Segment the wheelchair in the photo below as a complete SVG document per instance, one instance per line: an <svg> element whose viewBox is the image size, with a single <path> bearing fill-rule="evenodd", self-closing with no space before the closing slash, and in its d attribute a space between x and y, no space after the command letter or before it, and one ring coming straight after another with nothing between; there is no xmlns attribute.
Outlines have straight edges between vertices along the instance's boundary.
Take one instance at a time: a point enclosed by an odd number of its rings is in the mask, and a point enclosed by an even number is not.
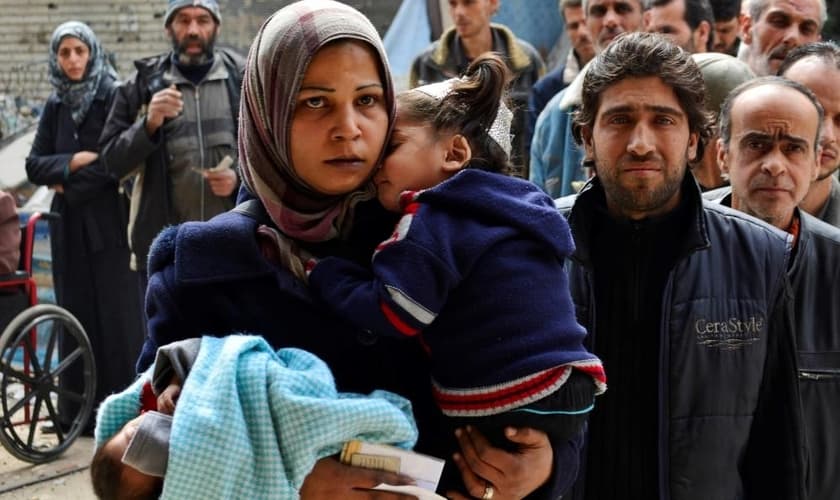
<svg viewBox="0 0 840 500"><path fill-rule="evenodd" d="M33 270L33 252L37 222L57 219L54 214L34 212L22 228L21 247L21 264L18 271L0 276L0 291L13 312L5 315L12 318L0 336L0 444L14 457L33 464L45 463L57 457L69 448L87 424L92 412L95 398L96 369L92 348L83 327L75 317L64 308L51 304L38 304L37 286Z"/></svg>

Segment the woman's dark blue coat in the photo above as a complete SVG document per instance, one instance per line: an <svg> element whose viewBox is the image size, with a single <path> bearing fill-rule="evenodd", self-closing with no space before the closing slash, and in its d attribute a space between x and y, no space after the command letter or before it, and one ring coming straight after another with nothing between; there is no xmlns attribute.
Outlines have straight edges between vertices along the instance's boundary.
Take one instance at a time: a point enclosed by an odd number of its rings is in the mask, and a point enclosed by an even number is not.
<svg viewBox="0 0 840 500"><path fill-rule="evenodd" d="M410 398L420 431L417 451L449 459L456 448L453 431L445 422L431 397L430 371L425 353L416 341L383 337L357 329L328 312L327 308L315 302L304 283L262 256L255 237L258 222L253 217L233 211L218 216L207 222L190 222L164 230L152 245L148 267L150 275L146 301L149 335L137 366L141 372L153 362L157 347L177 340L204 335L222 335L238 332L263 335L274 348L297 347L314 353L323 359L332 370L339 390L364 393L377 389L389 390ZM395 219L384 213L378 203L371 202L357 207L353 234L348 241L307 248L316 255L338 255L368 264L374 248L392 230ZM555 471L576 472L578 451L576 446L555 446ZM538 492L538 497L553 498L570 483L566 474L558 474L554 481ZM454 464L448 463L441 488L460 483Z"/></svg>

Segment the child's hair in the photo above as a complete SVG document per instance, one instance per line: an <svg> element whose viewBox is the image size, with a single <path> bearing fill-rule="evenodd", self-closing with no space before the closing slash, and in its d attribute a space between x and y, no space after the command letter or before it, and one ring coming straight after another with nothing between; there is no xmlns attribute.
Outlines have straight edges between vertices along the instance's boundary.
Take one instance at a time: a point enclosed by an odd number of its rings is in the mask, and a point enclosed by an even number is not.
<svg viewBox="0 0 840 500"><path fill-rule="evenodd" d="M509 173L512 167L508 155L496 141L488 135L488 131L496 118L501 102L508 106L506 89L510 80L510 73L504 61L495 53L489 52L481 55L472 61L462 77L454 82L450 91L441 100L424 92L413 89L402 92L397 96L399 118L416 124L429 124L436 133L458 133L465 136L472 151L472 158L467 167L502 173ZM509 134L509 122L504 133Z"/></svg>
<svg viewBox="0 0 840 500"><path fill-rule="evenodd" d="M132 488L122 483L123 469L129 466L122 463L121 456L108 452L108 442L97 450L92 460L90 468L92 485L95 494L101 500L155 500L159 498L162 492L163 483L162 479L147 488Z"/></svg>

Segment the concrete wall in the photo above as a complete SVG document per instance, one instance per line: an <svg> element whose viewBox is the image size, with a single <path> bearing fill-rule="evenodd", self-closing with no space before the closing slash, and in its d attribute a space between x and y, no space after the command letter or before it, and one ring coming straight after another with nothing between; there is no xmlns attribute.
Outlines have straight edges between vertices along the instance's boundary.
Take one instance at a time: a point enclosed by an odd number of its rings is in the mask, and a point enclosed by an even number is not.
<svg viewBox="0 0 840 500"><path fill-rule="evenodd" d="M47 68L46 64L49 39L54 28L64 21L74 19L86 22L98 35L105 49L115 54L118 70L123 77L128 76L133 69L132 60L168 50L169 44L162 28L162 17L166 9L167 2L163 0L0 0L0 109L6 96L21 97L36 102L46 97L51 90L46 76ZM235 47L245 52L266 16L290 2L281 0L220 0L223 20L219 43ZM345 2L367 14L383 35L402 0L349 0Z"/></svg>

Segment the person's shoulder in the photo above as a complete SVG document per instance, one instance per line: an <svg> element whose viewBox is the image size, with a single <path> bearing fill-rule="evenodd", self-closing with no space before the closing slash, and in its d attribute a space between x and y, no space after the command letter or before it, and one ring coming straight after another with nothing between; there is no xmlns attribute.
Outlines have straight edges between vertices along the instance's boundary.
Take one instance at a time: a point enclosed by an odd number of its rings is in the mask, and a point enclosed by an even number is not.
<svg viewBox="0 0 840 500"><path fill-rule="evenodd" d="M167 227L162 230L151 244L148 263L149 273L159 271L177 261L181 261L188 265L215 259L226 260L244 252L242 247L246 245L249 251L255 249L256 220L239 213L231 211L221 214L207 221L201 222L195 221Z"/></svg>
<svg viewBox="0 0 840 500"><path fill-rule="evenodd" d="M508 57L513 70L518 73L529 68L539 69L541 70L545 67L542 58L536 48L524 39L518 38L512 30L505 25L493 23L490 27L495 31L499 32L506 41L507 47L509 52Z"/></svg>
<svg viewBox="0 0 840 500"><path fill-rule="evenodd" d="M225 47L220 47L215 50L220 54L228 66L236 69L240 74L244 71L247 59L239 52L233 48Z"/></svg>
<svg viewBox="0 0 840 500"><path fill-rule="evenodd" d="M426 65L431 65L437 67L439 64L435 55L441 52L440 48L442 45L442 38L432 42L419 52L415 57L413 61L413 66L418 67Z"/></svg>
<svg viewBox="0 0 840 500"><path fill-rule="evenodd" d="M170 51L134 60L134 65L136 72L141 75L151 71L157 70L162 65L168 63L170 56Z"/></svg>
<svg viewBox="0 0 840 500"><path fill-rule="evenodd" d="M807 234L811 237L824 241L830 245L835 246L840 246L840 229L820 219L800 210L800 217L801 227L803 234Z"/></svg>
<svg viewBox="0 0 840 500"><path fill-rule="evenodd" d="M565 94L568 90L569 87L562 89L549 99L539 116L537 121L536 128L539 129L543 127L551 127L556 126L561 120L566 120L569 115L569 110L563 108L562 104Z"/></svg>
<svg viewBox="0 0 840 500"><path fill-rule="evenodd" d="M533 87L533 92L544 93L548 93L552 96L564 88L563 73L565 69L565 65L561 65L548 73L536 82Z"/></svg>
<svg viewBox="0 0 840 500"><path fill-rule="evenodd" d="M109 101L113 96L120 86L120 82L114 77L110 75L105 75L102 79L97 89L95 97L96 100Z"/></svg>
<svg viewBox="0 0 840 500"><path fill-rule="evenodd" d="M702 204L706 220L710 228L724 229L724 233L731 234L732 231L737 231L744 235L765 240L772 245L780 245L785 248L789 246L789 234L754 217L738 210L707 200L703 200Z"/></svg>

